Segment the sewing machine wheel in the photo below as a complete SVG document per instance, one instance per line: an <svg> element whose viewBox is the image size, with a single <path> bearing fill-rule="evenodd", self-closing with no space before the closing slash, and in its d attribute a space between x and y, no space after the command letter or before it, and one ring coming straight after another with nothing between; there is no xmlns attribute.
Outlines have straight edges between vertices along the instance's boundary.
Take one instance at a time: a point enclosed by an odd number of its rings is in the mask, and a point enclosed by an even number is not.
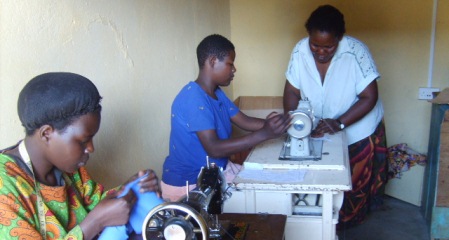
<svg viewBox="0 0 449 240"><path fill-rule="evenodd" d="M150 211L143 222L142 231L143 240L153 240L157 239L174 240L204 240L208 239L208 229L207 224L197 211L185 204L181 203L170 203L166 202L157 206Z"/></svg>
<svg viewBox="0 0 449 240"><path fill-rule="evenodd" d="M292 112L292 120L291 122L292 124L287 131L289 135L294 137L297 138L303 138L307 136L311 133L313 123L311 118L310 117L310 116L303 112L299 111L294 111L296 112Z"/></svg>

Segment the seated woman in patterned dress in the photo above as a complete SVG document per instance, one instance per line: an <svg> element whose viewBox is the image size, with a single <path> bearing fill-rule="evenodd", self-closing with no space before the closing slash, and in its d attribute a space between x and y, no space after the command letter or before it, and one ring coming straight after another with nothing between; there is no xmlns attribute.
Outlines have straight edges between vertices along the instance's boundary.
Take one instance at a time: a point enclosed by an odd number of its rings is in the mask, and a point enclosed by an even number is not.
<svg viewBox="0 0 449 240"><path fill-rule="evenodd" d="M76 74L75 73L47 73L37 76L28 82L19 95L18 104L18 114L26 133L25 138L16 145L0 151L0 239L93 239L107 226L123 225L128 222L130 210L137 198L132 190L122 198L116 198L122 192L114 190L104 191L103 186L92 180L86 170L85 165L94 149L93 138L99 129L101 118L101 97L95 85L85 77ZM152 170L144 170L131 177L130 181L149 172L149 176L140 180L141 191L158 191L158 179Z"/></svg>

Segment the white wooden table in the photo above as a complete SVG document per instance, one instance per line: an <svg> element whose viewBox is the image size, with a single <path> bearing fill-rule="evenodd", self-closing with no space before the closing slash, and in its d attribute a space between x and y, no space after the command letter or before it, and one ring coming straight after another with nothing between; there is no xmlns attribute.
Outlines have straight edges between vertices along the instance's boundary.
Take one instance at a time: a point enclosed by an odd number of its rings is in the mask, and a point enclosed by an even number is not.
<svg viewBox="0 0 449 240"><path fill-rule="evenodd" d="M309 160L305 161L292 161L278 160L285 137L264 142L253 149L246 159L243 169L233 181L235 189L231 198L225 202L224 212L249 213L257 213L262 212L276 214L283 214L288 215L285 236L286 240L301 239L315 239L332 240L337 239L335 227L338 220L338 213L343 201L343 192L352 189L349 163L348 150L344 131L333 135L326 135L327 139L323 143L323 151L322 160L316 161ZM294 194L318 194L322 202L319 206L322 212L319 216L299 215L294 214L293 198Z"/></svg>

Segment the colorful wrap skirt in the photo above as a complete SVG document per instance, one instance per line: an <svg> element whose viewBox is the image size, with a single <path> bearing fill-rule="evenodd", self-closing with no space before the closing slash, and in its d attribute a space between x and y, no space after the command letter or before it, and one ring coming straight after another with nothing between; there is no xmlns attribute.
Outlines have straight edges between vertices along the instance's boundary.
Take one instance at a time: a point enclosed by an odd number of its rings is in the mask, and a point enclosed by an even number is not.
<svg viewBox="0 0 449 240"><path fill-rule="evenodd" d="M342 229L356 225L363 222L370 209L378 207L383 203L382 198L388 178L387 143L386 144L385 126L384 121L381 121L375 131L372 135L355 143L348 146L349 155L352 180L352 190L345 193L342 207L339 213L339 222L337 228Z"/></svg>

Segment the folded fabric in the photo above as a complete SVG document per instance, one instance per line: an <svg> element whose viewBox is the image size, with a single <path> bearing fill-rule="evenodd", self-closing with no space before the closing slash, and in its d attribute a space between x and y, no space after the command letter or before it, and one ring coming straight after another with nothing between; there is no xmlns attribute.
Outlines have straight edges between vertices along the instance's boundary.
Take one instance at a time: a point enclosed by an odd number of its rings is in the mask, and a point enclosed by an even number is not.
<svg viewBox="0 0 449 240"><path fill-rule="evenodd" d="M126 225L106 227L101 234L98 239L101 240L125 240L129 238L130 234L134 233L140 235L142 232L142 228L143 222L147 214L156 206L164 202L161 198L159 198L155 192L149 192L141 193L138 183L141 179L147 176L147 174L127 184L121 195L117 197L119 198L125 196L129 190L133 190L137 198L137 200L132 210L131 211L129 221Z"/></svg>
<svg viewBox="0 0 449 240"><path fill-rule="evenodd" d="M403 172L408 171L412 167L416 165L426 165L426 155L419 153L408 147L406 143L401 143L392 146L388 148L388 153L389 169L388 176L389 174L389 179L394 178L401 178Z"/></svg>

